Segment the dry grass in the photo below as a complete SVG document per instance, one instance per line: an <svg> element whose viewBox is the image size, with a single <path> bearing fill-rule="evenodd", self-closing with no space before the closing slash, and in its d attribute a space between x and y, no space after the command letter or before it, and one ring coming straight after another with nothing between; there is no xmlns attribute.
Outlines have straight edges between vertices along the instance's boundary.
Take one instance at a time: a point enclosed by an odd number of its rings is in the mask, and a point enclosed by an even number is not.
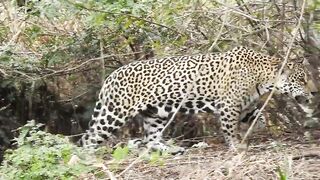
<svg viewBox="0 0 320 180"><path fill-rule="evenodd" d="M129 170L117 179L132 179L136 180L155 179L280 179L280 170L287 179L320 179L320 148L319 143L304 143L293 139L291 140L285 139L275 142L275 140L269 140L265 142L253 143L246 153L237 153L229 151L227 147L223 144L217 144L205 149L189 149L184 155L169 157L159 163L153 164L144 160L137 163ZM116 176L130 164L135 158L126 161L118 166L118 170L113 174ZM114 164L110 162L105 162L106 167L111 168Z"/></svg>

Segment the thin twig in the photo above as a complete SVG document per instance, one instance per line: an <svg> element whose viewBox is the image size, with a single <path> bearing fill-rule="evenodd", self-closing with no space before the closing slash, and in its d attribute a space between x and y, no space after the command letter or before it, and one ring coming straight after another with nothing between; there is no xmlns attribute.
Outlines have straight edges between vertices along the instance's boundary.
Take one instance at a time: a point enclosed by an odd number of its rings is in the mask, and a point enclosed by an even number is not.
<svg viewBox="0 0 320 180"><path fill-rule="evenodd" d="M110 180L116 180L116 178L111 171L109 171L107 167L102 163L97 164L93 165L96 167L102 168L103 172L104 172L109 176Z"/></svg>
<svg viewBox="0 0 320 180"><path fill-rule="evenodd" d="M79 134L68 135L64 136L69 138L73 137L77 137L85 135L87 133L77 133Z"/></svg>
<svg viewBox="0 0 320 180"><path fill-rule="evenodd" d="M76 96L69 99L54 101L55 102L60 102L58 103L65 102L69 102L73 101L78 98L88 93L88 91L86 91Z"/></svg>
<svg viewBox="0 0 320 180"><path fill-rule="evenodd" d="M4 77L7 76L9 75L4 71L6 70L0 69L0 73L2 73Z"/></svg>
<svg viewBox="0 0 320 180"><path fill-rule="evenodd" d="M103 50L104 52L103 37L101 33L99 34L100 48L101 64L102 68L101 66L101 84L103 85L105 77L105 65L104 54Z"/></svg>
<svg viewBox="0 0 320 180"><path fill-rule="evenodd" d="M9 102L9 104L0 108L0 112L8 108L11 104Z"/></svg>
<svg viewBox="0 0 320 180"><path fill-rule="evenodd" d="M225 13L223 16L223 21L218 32L218 34L215 39L211 45L208 50L208 52L211 52L216 44L220 38L222 34L223 30L225 26L225 24L228 18L228 13Z"/></svg>
<svg viewBox="0 0 320 180"><path fill-rule="evenodd" d="M277 86L278 82L279 84L279 79L284 68L288 60L290 53L292 47L294 43L299 29L301 25L301 22L303 18L304 11L305 5L305 1L307 0L303 0L303 3L301 9L300 17L299 17L297 25L293 31L293 34L291 40L289 44L288 50L287 50L285 58L279 70L275 79L275 85ZM251 125L247 131L241 142L243 144L251 132L252 132L253 128L254 127L262 112L265 108L270 100L275 91L275 88L273 88L271 92L268 96L265 102L258 112L256 116Z"/></svg>
<svg viewBox="0 0 320 180"><path fill-rule="evenodd" d="M141 53L139 52L134 52L136 53L131 53L117 54L105 55L102 57L101 56L96 58L92 58L83 62L80 64L76 66L66 69L59 70L49 74L47 74L43 76L36 78L37 79L47 78L47 77L57 74L61 73L70 72L80 68L81 67L82 67L93 61L101 60L103 58L108 58L121 55L122 56L131 55L137 53Z"/></svg>

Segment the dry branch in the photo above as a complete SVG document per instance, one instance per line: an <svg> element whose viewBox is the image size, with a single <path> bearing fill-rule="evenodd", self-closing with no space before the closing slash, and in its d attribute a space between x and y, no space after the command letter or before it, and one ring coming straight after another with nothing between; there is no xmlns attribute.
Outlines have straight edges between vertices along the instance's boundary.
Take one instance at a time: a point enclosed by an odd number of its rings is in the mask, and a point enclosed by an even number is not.
<svg viewBox="0 0 320 180"><path fill-rule="evenodd" d="M301 9L300 16L298 20L297 24L292 34L293 34L290 42L288 48L286 55L282 64L275 79L275 86L277 86L277 84L279 81L280 76L283 70L287 63L289 58L290 52L292 48L299 29L301 26L301 24L303 17L305 5L306 0L303 0L303 3ZM244 143L246 140L249 134L252 132L253 128L255 125L260 116L262 111L264 110L271 98L275 91L275 88L273 88L262 107L260 109L252 123L248 130L244 136L241 143Z"/></svg>

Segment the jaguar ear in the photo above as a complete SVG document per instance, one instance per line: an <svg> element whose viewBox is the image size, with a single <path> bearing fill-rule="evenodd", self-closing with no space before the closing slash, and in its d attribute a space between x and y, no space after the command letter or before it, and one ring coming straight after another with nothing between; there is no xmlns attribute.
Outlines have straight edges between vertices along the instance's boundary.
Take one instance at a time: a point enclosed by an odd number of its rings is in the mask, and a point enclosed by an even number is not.
<svg viewBox="0 0 320 180"><path fill-rule="evenodd" d="M286 65L287 68L291 70L294 68L294 62L288 62Z"/></svg>
<svg viewBox="0 0 320 180"><path fill-rule="evenodd" d="M282 74L286 74L289 75L294 67L295 63L291 61L286 63L282 72ZM282 64L281 62L278 66L279 70L281 68Z"/></svg>

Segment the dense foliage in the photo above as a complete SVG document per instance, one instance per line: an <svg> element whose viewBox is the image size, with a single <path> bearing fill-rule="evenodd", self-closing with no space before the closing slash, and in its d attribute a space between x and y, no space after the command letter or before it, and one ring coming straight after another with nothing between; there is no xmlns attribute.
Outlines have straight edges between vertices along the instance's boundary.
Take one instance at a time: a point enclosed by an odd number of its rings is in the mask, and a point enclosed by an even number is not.
<svg viewBox="0 0 320 180"><path fill-rule="evenodd" d="M70 163L71 158L74 157L88 158L88 152L70 143L67 138L57 135L53 135L39 130L40 125L35 125L35 121L30 121L29 123L19 129L20 133L19 137L16 140L18 148L14 150L10 150L6 151L5 158L6 159L0 169L0 179L31 179L35 180L48 179L71 179L90 172L95 169L93 166L89 166L87 161L78 158L77 163Z"/></svg>
<svg viewBox="0 0 320 180"><path fill-rule="evenodd" d="M267 49L269 53L282 55L286 49L286 43L290 38L290 34L297 21L301 1L285 1L272 3L261 1L245 1L238 0L222 2L216 1L183 0L175 1L166 0L162 1L145 0L141 1L127 0L114 1L110 0L97 1L93 0L75 1L71 0L63 1L32 0L27 2L26 6L18 7L13 2L9 3L2 2L3 9L0 27L1 53L1 75L5 77L17 76L32 81L53 76L83 71L84 66L91 62L100 61L103 57L104 65L102 71L109 67L113 68L129 61L147 58L154 55L159 56L178 54L191 54L200 52L221 51L235 46L244 45L254 47L258 49ZM304 21L305 28L310 28L318 33L320 25L316 15L319 10L319 0L307 1L306 16L310 16L312 21ZM307 36L302 35L297 42L295 49L300 49L304 47Z"/></svg>

